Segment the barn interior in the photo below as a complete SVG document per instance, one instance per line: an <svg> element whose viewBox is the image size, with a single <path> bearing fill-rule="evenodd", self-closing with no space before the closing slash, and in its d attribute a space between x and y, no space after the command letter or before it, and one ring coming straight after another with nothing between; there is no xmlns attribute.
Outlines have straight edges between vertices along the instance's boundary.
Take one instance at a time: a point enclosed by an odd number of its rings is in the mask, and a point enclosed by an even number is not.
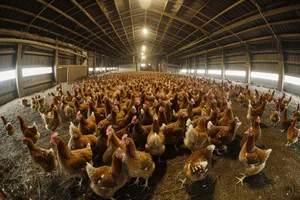
<svg viewBox="0 0 300 200"><path fill-rule="evenodd" d="M0 199L223 199L300 199L299 153L300 117L299 97L300 91L300 2L295 0L74 0L1 0L0 5L0 113L3 122L0 127ZM138 185L133 185L136 177L140 177ZM91 159L83 158L84 153L90 154ZM66 158L62 158L63 153L68 152ZM50 164L56 163L51 169Z"/></svg>

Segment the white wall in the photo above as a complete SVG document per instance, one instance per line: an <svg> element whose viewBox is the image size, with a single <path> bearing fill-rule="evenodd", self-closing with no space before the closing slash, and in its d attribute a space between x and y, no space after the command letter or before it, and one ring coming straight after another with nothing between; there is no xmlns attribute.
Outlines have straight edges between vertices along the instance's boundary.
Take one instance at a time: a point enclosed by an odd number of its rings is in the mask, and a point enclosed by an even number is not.
<svg viewBox="0 0 300 200"><path fill-rule="evenodd" d="M136 64L134 63L130 64L124 64L119 66L119 72L135 72L136 70Z"/></svg>

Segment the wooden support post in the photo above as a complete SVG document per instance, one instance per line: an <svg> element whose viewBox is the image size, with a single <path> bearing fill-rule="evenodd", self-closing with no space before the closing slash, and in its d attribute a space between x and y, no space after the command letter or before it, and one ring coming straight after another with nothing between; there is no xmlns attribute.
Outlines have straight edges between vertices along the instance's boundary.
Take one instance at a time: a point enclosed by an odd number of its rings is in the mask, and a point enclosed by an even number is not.
<svg viewBox="0 0 300 200"><path fill-rule="evenodd" d="M22 44L18 44L17 46L16 57L15 67L16 79L16 84L18 95L19 98L24 96L24 89L22 73L21 61L22 57Z"/></svg>
<svg viewBox="0 0 300 200"><path fill-rule="evenodd" d="M224 80L225 78L225 69L226 71L225 67L226 69L225 64L225 59L224 50L222 50L222 54L221 59L222 57L221 68L221 79Z"/></svg>
<svg viewBox="0 0 300 200"><path fill-rule="evenodd" d="M190 73L189 69L188 60L190 58L186 58L186 65L187 73L189 74Z"/></svg>
<svg viewBox="0 0 300 200"><path fill-rule="evenodd" d="M58 50L56 49L54 50L53 65L53 82L57 82L57 76L58 62Z"/></svg>
<svg viewBox="0 0 300 200"><path fill-rule="evenodd" d="M284 87L284 82L285 70L284 70L285 68L284 55L282 47L281 42L282 41L278 40L279 50L279 64L278 83L277 88L279 91L283 91Z"/></svg>
<svg viewBox="0 0 300 200"><path fill-rule="evenodd" d="M245 82L249 84L250 84L251 80L251 56L249 52L250 51L246 51L246 73Z"/></svg>
<svg viewBox="0 0 300 200"><path fill-rule="evenodd" d="M95 74L96 70L97 56L96 52L93 54L93 71Z"/></svg>
<svg viewBox="0 0 300 200"><path fill-rule="evenodd" d="M206 52L205 55L205 74L203 75L207 76L208 74L208 57Z"/></svg>

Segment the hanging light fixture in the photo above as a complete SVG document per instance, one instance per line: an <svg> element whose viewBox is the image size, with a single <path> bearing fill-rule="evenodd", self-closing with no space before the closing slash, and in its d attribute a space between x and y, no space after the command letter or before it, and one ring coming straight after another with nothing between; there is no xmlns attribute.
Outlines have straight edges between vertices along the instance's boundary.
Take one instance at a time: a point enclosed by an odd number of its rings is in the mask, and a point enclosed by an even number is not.
<svg viewBox="0 0 300 200"><path fill-rule="evenodd" d="M147 28L143 28L143 34L146 35L147 35L148 31L148 29Z"/></svg>

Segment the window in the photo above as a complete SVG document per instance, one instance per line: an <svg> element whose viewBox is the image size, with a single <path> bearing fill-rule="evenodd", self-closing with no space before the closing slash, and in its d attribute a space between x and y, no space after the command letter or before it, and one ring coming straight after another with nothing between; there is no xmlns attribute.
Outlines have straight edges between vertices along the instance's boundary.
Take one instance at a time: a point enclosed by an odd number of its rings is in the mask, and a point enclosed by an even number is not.
<svg viewBox="0 0 300 200"><path fill-rule="evenodd" d="M198 69L197 72L199 74L205 74L205 70L203 69Z"/></svg>
<svg viewBox="0 0 300 200"><path fill-rule="evenodd" d="M4 71L0 72L0 82L12 79L15 79L16 78L15 74L15 70L6 70L8 71Z"/></svg>
<svg viewBox="0 0 300 200"><path fill-rule="evenodd" d="M191 68L190 73L194 73L195 71L196 70L192 69Z"/></svg>
<svg viewBox="0 0 300 200"><path fill-rule="evenodd" d="M22 69L23 78L24 77L33 76L35 75L48 74L53 72L52 67L37 67L33 68L26 68Z"/></svg>
<svg viewBox="0 0 300 200"><path fill-rule="evenodd" d="M141 63L141 67L145 67L147 65L145 63Z"/></svg>
<svg viewBox="0 0 300 200"><path fill-rule="evenodd" d="M230 70L226 70L225 74L231 76L236 76L245 77L246 76L246 72L244 71L240 71Z"/></svg>
<svg viewBox="0 0 300 200"><path fill-rule="evenodd" d="M98 68L95 68L95 71L100 71L100 70L99 66Z"/></svg>
<svg viewBox="0 0 300 200"><path fill-rule="evenodd" d="M221 75L221 70L208 70L208 74L215 75Z"/></svg>
<svg viewBox="0 0 300 200"><path fill-rule="evenodd" d="M291 76L285 75L285 82L288 83L296 85L300 85L300 78Z"/></svg>
<svg viewBox="0 0 300 200"><path fill-rule="evenodd" d="M182 69L181 68L180 73L186 74L187 73L187 69Z"/></svg>
<svg viewBox="0 0 300 200"><path fill-rule="evenodd" d="M251 72L251 77L254 78L262 79L271 80L277 81L278 79L278 74L269 73L257 72Z"/></svg>
<svg viewBox="0 0 300 200"><path fill-rule="evenodd" d="M93 70L93 68L88 68L89 72L92 72Z"/></svg>

